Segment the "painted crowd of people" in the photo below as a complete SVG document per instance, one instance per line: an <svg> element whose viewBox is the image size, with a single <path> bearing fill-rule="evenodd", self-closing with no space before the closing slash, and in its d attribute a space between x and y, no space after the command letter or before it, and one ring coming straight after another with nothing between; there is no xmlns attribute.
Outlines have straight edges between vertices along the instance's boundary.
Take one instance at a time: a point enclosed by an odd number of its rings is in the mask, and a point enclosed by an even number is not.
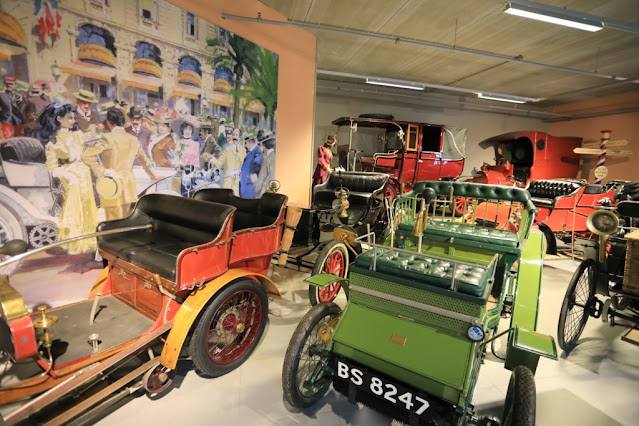
<svg viewBox="0 0 639 426"><path fill-rule="evenodd" d="M141 165L152 181L158 180L156 168L180 169L184 175L202 171L215 176L217 185L234 190L235 194L245 198L257 198L267 191L275 173L275 137L268 129L241 129L217 116L197 118L165 108L156 111L145 107L128 105L116 101L101 105L92 91L82 90L74 93L75 106L64 97L50 94L47 87L33 85L27 94L17 93L15 77L3 76L4 89L0 93L0 141L16 137L26 136L38 139L44 146L47 166L52 176L58 179L63 189L63 196L59 220L59 239L66 239L94 232L98 221L97 205L103 206L107 221L127 216L138 198L133 171L133 165ZM88 252L95 249L95 239L78 240L68 248L69 254Z"/></svg>

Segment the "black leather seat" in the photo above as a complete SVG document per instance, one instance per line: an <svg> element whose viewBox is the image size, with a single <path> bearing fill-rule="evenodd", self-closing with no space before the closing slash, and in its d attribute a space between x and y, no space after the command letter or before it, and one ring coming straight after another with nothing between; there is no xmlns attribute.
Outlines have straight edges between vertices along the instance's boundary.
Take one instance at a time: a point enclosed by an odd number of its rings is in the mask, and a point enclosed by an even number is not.
<svg viewBox="0 0 639 426"><path fill-rule="evenodd" d="M280 214L282 207L286 205L287 195L272 193L264 193L260 199L248 199L235 196L231 189L213 188L206 188L196 191L191 198L198 200L220 203L233 206L237 209L235 215L233 231L237 231L250 228L263 227L275 224Z"/></svg>
<svg viewBox="0 0 639 426"><path fill-rule="evenodd" d="M99 223L97 230L102 231L140 225L152 224L152 228L97 237L99 248L110 255L123 259L146 270L157 273L162 277L176 282L177 257L184 249L208 243L216 239L222 229L225 222L235 210L233 206L196 200L163 194L150 194L141 197L130 216L122 219Z"/></svg>
<svg viewBox="0 0 639 426"><path fill-rule="evenodd" d="M566 196L572 194L584 186L585 182L581 180L555 179L544 179L531 182L528 188L533 202L536 206L551 209L553 208L557 197Z"/></svg>
<svg viewBox="0 0 639 426"><path fill-rule="evenodd" d="M371 218L376 217L383 205L385 190L389 179L388 175L383 173L361 172L332 172L324 183L314 187L314 194L313 207L317 209L324 210L332 209L332 204L335 199L335 189L343 186L349 189L350 193L348 200L350 204L348 211L348 218L344 221L347 225L358 226L364 223L369 223Z"/></svg>

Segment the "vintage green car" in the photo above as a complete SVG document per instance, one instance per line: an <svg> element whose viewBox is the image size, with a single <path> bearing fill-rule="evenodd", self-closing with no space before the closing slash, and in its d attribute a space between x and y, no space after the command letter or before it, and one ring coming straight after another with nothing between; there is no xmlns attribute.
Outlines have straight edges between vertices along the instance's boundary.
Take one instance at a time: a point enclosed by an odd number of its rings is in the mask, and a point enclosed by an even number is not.
<svg viewBox="0 0 639 426"><path fill-rule="evenodd" d="M305 315L293 335L286 353L282 377L285 400L294 408L303 409L317 402L332 384L335 390L347 396L350 402L361 402L411 424L461 425L470 424L534 425L535 421L535 394L534 375L540 356L557 359L554 338L535 332L542 272L543 234L530 228L536 211L527 191L518 188L459 182L425 181L417 184L413 190L396 200L391 234L384 245L368 244L368 249L353 260L347 279L326 275L317 275L306 280L319 288L338 281L348 289L348 302L343 311L334 303L317 304ZM480 368L489 344L504 334L508 335L504 367L512 371L502 420L476 415L472 400ZM447 208L434 210L429 207L433 198L447 207L454 205L458 196L472 203L461 218ZM500 209L508 209L509 216L519 219L517 224L500 230L496 220ZM497 333L501 317L510 318L510 328Z"/></svg>

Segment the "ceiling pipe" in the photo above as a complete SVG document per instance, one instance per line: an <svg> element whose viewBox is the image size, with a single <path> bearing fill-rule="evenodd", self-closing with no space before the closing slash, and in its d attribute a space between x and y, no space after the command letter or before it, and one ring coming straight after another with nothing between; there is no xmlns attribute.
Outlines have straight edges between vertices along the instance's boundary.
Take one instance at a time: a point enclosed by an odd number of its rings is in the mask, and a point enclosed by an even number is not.
<svg viewBox="0 0 639 426"><path fill-rule="evenodd" d="M347 78L352 78L368 80L386 80L400 84L416 86L447 91L457 92L477 95L480 93L488 94L499 97L510 98L518 98L526 102L533 102L538 101L541 99L530 98L521 96L517 96L509 94L504 94L486 90L470 89L451 86L404 80L392 79L388 79L378 76L366 75L318 69L316 74Z"/></svg>
<svg viewBox="0 0 639 426"><path fill-rule="evenodd" d="M470 102L468 98L462 101L451 99L451 95L430 93L419 93L411 92L373 89L368 86L358 83L341 82L342 85L337 85L341 83L334 80L322 80L320 79L315 87L319 90L330 90L334 92L349 92L362 94L390 96L394 98L403 98L413 101L421 101L420 105L429 101L436 102L436 106L442 106L442 104L460 105L467 108L481 111L528 117L532 117L541 119L548 116L557 117L566 117L566 114L553 113L542 110L526 109L519 107L513 107L477 102ZM332 83L330 86L324 83Z"/></svg>
<svg viewBox="0 0 639 426"><path fill-rule="evenodd" d="M224 19L230 19L265 24L276 25L311 30L324 31L353 36L357 36L387 41L392 42L397 44L401 43L466 54L516 63L571 73L612 80L623 81L628 80L625 77L610 75L541 63L528 61L525 61L522 56L513 57L475 50L414 39L402 38L397 36L380 34L353 29L317 24L311 24L293 20L285 21L280 21L263 19L259 13L257 18L222 13L221 17Z"/></svg>

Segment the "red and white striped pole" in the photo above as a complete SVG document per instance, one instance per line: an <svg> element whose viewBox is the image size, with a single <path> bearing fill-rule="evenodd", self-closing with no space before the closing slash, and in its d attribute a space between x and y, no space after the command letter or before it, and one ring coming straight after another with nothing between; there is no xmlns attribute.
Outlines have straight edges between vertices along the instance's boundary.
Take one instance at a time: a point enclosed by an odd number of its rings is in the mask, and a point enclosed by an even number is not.
<svg viewBox="0 0 639 426"><path fill-rule="evenodd" d="M605 165L606 154L607 148L607 141L609 141L612 130L601 130L602 135L600 145L600 152L598 160L597 167L595 170L595 175L597 179L595 184L601 184L602 180L607 174L607 170L604 165Z"/></svg>

